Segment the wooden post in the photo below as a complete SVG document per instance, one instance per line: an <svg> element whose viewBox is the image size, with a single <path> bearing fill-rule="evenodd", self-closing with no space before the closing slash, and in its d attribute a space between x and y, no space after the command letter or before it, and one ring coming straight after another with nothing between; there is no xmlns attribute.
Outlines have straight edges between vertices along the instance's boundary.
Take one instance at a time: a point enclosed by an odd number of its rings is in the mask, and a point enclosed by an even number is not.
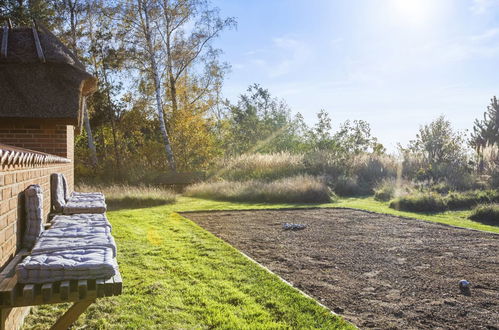
<svg viewBox="0 0 499 330"><path fill-rule="evenodd" d="M9 315L12 309L10 308L4 308L0 309L0 330L4 330L8 329L7 326L6 322Z"/></svg>
<svg viewBox="0 0 499 330"><path fill-rule="evenodd" d="M83 300L75 303L71 306L65 314L60 317L57 321L51 328L51 330L67 330L78 318L91 304L95 302L95 299L86 299L88 300Z"/></svg>

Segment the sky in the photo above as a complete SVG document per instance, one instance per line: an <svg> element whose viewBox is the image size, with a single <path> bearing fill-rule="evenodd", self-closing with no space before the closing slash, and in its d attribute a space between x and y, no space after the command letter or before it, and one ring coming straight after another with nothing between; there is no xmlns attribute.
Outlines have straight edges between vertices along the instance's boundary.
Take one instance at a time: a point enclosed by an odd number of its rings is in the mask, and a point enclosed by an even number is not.
<svg viewBox="0 0 499 330"><path fill-rule="evenodd" d="M336 127L345 120L361 119L370 122L373 134L391 151L395 151L398 141L404 145L414 138L420 126L444 115L458 131L471 130L475 118L481 118L492 96L499 95L499 0L227 0L213 0L213 4L220 9L221 15L235 17L238 23L237 29L226 31L216 40L214 46L223 50L222 60L231 64L231 70L224 83L223 95L234 103L250 84L257 83L268 89L273 96L284 99L294 113L301 112L308 124L313 124L319 111L323 109L329 113Z"/></svg>

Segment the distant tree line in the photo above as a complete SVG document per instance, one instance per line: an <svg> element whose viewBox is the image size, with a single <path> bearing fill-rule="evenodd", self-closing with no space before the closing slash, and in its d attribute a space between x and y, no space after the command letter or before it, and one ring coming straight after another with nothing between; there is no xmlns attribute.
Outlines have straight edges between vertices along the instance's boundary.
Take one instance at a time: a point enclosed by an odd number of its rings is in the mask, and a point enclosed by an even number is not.
<svg viewBox="0 0 499 330"><path fill-rule="evenodd" d="M100 88L87 102L85 112L85 131L76 141L76 170L79 177L118 181L140 180L155 173L201 171L209 169L217 160L250 153L286 152L300 154L321 152L339 160L354 155L386 155L385 148L372 133L368 122L361 120L344 121L335 131L329 113L324 110L318 112L315 124L308 126L300 112L294 115L285 101L272 96L268 90L257 84L250 85L234 103L224 99L221 90L230 65L221 61L221 50L214 47L213 42L222 32L237 26L234 18L221 16L218 9L204 0L0 0L0 20L9 20L16 26L31 25L34 20L48 27L80 58L90 72L98 78ZM482 119L476 119L468 141L463 133L454 131L449 121L442 117L421 127L414 140L406 146L399 146L404 174L418 180L454 180L476 176L499 177L499 158L497 150L499 143L499 104L494 96Z"/></svg>

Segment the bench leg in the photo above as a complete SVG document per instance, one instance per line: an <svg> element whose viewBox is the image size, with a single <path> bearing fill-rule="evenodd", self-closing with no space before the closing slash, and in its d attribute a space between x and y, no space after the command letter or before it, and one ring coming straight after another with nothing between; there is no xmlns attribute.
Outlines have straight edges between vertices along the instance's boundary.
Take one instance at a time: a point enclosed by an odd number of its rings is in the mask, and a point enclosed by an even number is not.
<svg viewBox="0 0 499 330"><path fill-rule="evenodd" d="M51 330L67 330L71 324L73 324L78 318L91 304L95 302L95 299L86 299L88 300L83 300L75 303L69 308L65 314L60 317L57 321L51 328Z"/></svg>

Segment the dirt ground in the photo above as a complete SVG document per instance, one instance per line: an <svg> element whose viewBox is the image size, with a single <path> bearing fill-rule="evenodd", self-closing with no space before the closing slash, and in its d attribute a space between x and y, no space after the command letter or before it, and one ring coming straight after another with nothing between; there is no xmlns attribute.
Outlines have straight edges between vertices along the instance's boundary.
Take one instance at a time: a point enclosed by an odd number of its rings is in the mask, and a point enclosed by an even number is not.
<svg viewBox="0 0 499 330"><path fill-rule="evenodd" d="M311 209L297 210L227 211L183 214L267 267L294 285L361 328L406 329L499 329L499 235L456 228L422 221L347 209ZM471 282L471 296L461 293L458 283L462 278ZM306 224L306 229L294 231L282 229L284 223Z"/></svg>

